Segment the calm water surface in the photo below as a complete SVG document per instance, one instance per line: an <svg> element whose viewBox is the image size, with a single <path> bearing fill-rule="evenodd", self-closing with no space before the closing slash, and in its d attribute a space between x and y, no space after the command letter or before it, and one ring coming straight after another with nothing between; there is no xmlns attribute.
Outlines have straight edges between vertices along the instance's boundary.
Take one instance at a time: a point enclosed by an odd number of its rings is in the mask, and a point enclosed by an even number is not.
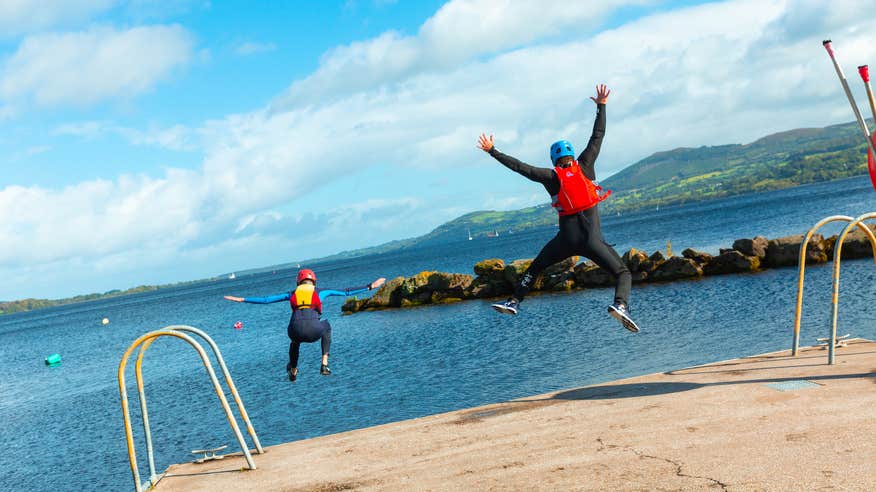
<svg viewBox="0 0 876 492"><path fill-rule="evenodd" d="M604 313L613 293L608 288L531 297L518 317L502 316L488 308L488 301L341 316L338 297L327 302L326 314L333 324L332 377L319 376L319 344L303 345L298 383L286 382L288 304L248 305L223 301L222 294L252 296L279 293L291 288L294 272L284 271L0 317L0 423L2 490L130 490L131 484L115 373L122 353L139 334L171 324L189 324L207 331L219 344L264 446L546 392L735 357L785 349L790 346L797 272L791 267L753 274L633 287L632 307L643 332L632 336ZM876 212L876 194L864 177L602 219L605 238L622 252L632 246L647 250L664 249L670 239L676 253L689 246L714 253L741 237L799 235L825 215ZM143 365L158 469L191 459L190 449L236 443L194 351L179 340L160 340L153 345ZM442 246L315 265L322 286L339 288L432 269L470 273L472 264L487 257L532 258L556 230L547 228ZM840 319L842 333L876 339L876 314L871 308L876 292L876 270L869 260L844 263ZM809 269L802 340L809 345L829 330L829 267L821 266ZM134 420L143 477L147 472L141 426ZM64 357L61 367L48 369L42 359L56 351ZM139 418L136 396L131 395L134 418ZM824 231L832 235L842 227L835 224ZM243 331L231 328L236 320L244 322Z"/></svg>

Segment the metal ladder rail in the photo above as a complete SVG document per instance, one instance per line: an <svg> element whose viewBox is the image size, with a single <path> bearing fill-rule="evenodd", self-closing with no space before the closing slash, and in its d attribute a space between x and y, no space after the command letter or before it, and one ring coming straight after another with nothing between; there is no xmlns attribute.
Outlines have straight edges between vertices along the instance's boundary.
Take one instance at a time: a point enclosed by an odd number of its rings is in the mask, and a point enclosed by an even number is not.
<svg viewBox="0 0 876 492"><path fill-rule="evenodd" d="M190 344L198 353L209 376L231 427L237 439L248 465L248 469L257 469L225 396L205 351L201 345L187 334L172 330L155 330L145 334L135 340L123 355L118 371L119 388L129 457L136 492L142 492L143 488L140 479L135 450L124 373L128 360L133 351L146 342L152 343L154 339L163 336L172 336L183 340ZM154 472L154 462L150 459L151 474L148 487L154 486L158 478ZM138 386L142 388L142 377L138 382ZM141 408L145 408L144 400L141 400ZM148 419L148 414L144 414L144 421Z"/></svg>
<svg viewBox="0 0 876 492"><path fill-rule="evenodd" d="M876 212L871 212L860 215L846 226L838 237L834 250L833 288L832 299L832 320L829 344L828 364L834 364L838 314L838 305L840 273L841 253L843 242L850 231L855 227L859 225L863 225L863 221L876 218ZM876 262L876 238L872 232L865 226L873 248L874 258Z"/></svg>
<svg viewBox="0 0 876 492"><path fill-rule="evenodd" d="M168 330L183 331L193 333L199 336L206 341L212 349L222 371L227 385L236 404L249 434L252 440L258 454L264 454L265 452L252 425L242 400L235 385L218 346L212 338L205 332L197 328L186 325L172 325L164 328ZM147 441L147 446L152 444Z"/></svg>
<svg viewBox="0 0 876 492"><path fill-rule="evenodd" d="M843 221L851 223L855 220L851 217L842 215L835 215L823 219L814 225L807 233L801 245L798 263L798 287L792 347L792 356L796 356L798 352L802 312L804 280L806 263L805 261L808 244L814 234L823 226L830 222ZM874 261L876 261L876 237L871 230L862 223L858 223L858 227L867 234L870 240L874 255Z"/></svg>
<svg viewBox="0 0 876 492"><path fill-rule="evenodd" d="M213 350L223 372L226 382L230 389L249 433L259 454L264 453L241 399L237 391L217 344L213 340L210 336L201 330L187 325L173 325L162 329L166 330L184 331L196 334L206 340ZM155 339L153 338L141 343L136 363L136 376L139 400L143 417L144 434L146 443L150 477L149 481L154 485L160 478L156 471L154 461L154 451L150 427L142 374L142 362L146 351Z"/></svg>

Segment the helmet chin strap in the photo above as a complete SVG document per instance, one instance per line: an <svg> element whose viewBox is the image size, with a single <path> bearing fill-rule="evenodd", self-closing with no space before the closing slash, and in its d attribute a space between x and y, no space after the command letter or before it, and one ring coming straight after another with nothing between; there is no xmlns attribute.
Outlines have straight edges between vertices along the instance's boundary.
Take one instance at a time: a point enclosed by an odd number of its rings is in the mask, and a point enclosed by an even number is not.
<svg viewBox="0 0 876 492"><path fill-rule="evenodd" d="M559 163L558 162L557 167L564 168L564 169L570 167L574 164L576 164L576 161L572 160L567 163L563 164L564 163Z"/></svg>

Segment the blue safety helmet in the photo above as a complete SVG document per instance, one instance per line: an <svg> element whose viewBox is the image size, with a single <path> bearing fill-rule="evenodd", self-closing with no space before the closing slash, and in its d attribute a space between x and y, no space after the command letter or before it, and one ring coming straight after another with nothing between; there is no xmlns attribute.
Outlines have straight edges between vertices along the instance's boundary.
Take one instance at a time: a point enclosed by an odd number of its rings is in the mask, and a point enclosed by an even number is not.
<svg viewBox="0 0 876 492"><path fill-rule="evenodd" d="M568 156L575 156L574 150L571 143L565 140L561 140L552 144L550 150L550 156L553 164L556 165L557 160L561 157Z"/></svg>

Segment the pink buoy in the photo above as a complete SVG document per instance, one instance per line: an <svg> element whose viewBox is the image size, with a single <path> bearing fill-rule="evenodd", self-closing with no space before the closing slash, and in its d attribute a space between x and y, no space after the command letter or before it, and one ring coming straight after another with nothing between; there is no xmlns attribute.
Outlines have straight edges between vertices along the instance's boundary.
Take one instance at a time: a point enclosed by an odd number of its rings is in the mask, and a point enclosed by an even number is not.
<svg viewBox="0 0 876 492"><path fill-rule="evenodd" d="M243 324L241 321L237 321L233 326L235 329L239 330L243 328Z"/></svg>

